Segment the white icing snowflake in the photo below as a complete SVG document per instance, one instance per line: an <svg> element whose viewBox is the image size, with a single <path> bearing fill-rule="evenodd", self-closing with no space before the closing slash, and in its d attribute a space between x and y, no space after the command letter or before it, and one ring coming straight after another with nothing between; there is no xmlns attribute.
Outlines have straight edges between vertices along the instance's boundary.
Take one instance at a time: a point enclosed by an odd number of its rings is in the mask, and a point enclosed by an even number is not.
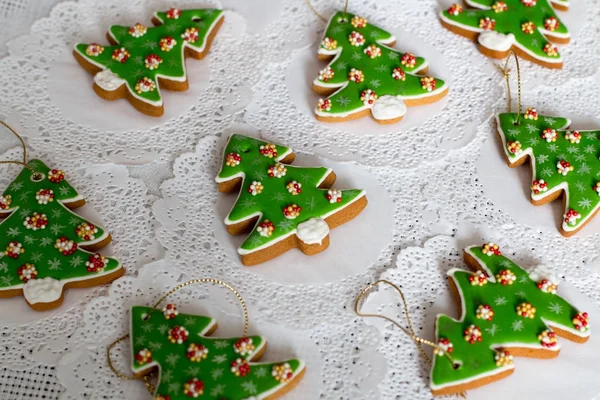
<svg viewBox="0 0 600 400"><path fill-rule="evenodd" d="M347 63L345 62L340 62L335 66L340 69L345 69L347 67Z"/></svg>
<svg viewBox="0 0 600 400"><path fill-rule="evenodd" d="M520 320L515 320L512 324L512 330L518 332L524 329L524 324L523 320L519 319Z"/></svg>
<svg viewBox="0 0 600 400"><path fill-rule="evenodd" d="M506 259L505 259L499 264L505 268L510 269L512 266L513 265L510 260Z"/></svg>
<svg viewBox="0 0 600 400"><path fill-rule="evenodd" d="M399 59L399 54L394 52L389 52L388 54L388 58L392 60L396 60Z"/></svg>
<svg viewBox="0 0 600 400"><path fill-rule="evenodd" d="M191 376L197 376L200 372L200 368L196 366L191 366L184 372L187 374Z"/></svg>
<svg viewBox="0 0 600 400"><path fill-rule="evenodd" d="M145 332L148 333L153 331L154 327L150 324L144 324L141 329Z"/></svg>
<svg viewBox="0 0 600 400"><path fill-rule="evenodd" d="M210 391L211 396L215 397L223 395L225 392L225 385L221 384L220 384L216 386Z"/></svg>
<svg viewBox="0 0 600 400"><path fill-rule="evenodd" d="M174 366L179 362L180 356L181 355L177 354L172 353L167 356L165 360L168 365Z"/></svg>
<svg viewBox="0 0 600 400"><path fill-rule="evenodd" d="M525 127L529 132L530 133L534 133L539 131L539 129L536 125L530 124L526 124Z"/></svg>
<svg viewBox="0 0 600 400"><path fill-rule="evenodd" d="M21 182L14 182L9 186L9 190L12 191L18 191L22 189L23 187L23 183Z"/></svg>
<svg viewBox="0 0 600 400"><path fill-rule="evenodd" d="M256 368L254 371L254 375L259 378L261 378L267 376L268 373L267 368L263 367L259 367L261 368Z"/></svg>
<svg viewBox="0 0 600 400"><path fill-rule="evenodd" d="M19 197L20 200L27 200L31 194L33 192L24 192L20 194Z"/></svg>
<svg viewBox="0 0 600 400"><path fill-rule="evenodd" d="M164 382L168 383L169 382L173 379L173 373L171 370L167 370L165 371L161 371L161 381Z"/></svg>
<svg viewBox="0 0 600 400"><path fill-rule="evenodd" d="M52 239L47 237L43 237L40 241L40 246L42 247L46 247L52 244L54 244L53 243Z"/></svg>
<svg viewBox="0 0 600 400"><path fill-rule="evenodd" d="M553 153L558 151L559 147L555 143L551 143L553 144L548 145L548 150Z"/></svg>
<svg viewBox="0 0 600 400"><path fill-rule="evenodd" d="M165 335L170 328L168 325L161 325L157 328L158 332L162 335Z"/></svg>
<svg viewBox="0 0 600 400"><path fill-rule="evenodd" d="M314 196L306 203L305 208L310 211L314 210L316 207L317 206L315 197Z"/></svg>
<svg viewBox="0 0 600 400"><path fill-rule="evenodd" d="M535 146L539 144L541 140L541 139L536 136L534 136L528 140L528 144L531 146Z"/></svg>
<svg viewBox="0 0 600 400"><path fill-rule="evenodd" d="M61 195L64 196L68 195L71 190L70 187L66 186L62 186L58 189Z"/></svg>
<svg viewBox="0 0 600 400"><path fill-rule="evenodd" d="M520 132L520 130L515 128L512 128L508 130L507 135L512 136L518 136Z"/></svg>
<svg viewBox="0 0 600 400"><path fill-rule="evenodd" d="M554 118L550 117L544 117L544 121L549 124L552 125L553 125L557 122L556 121Z"/></svg>
<svg viewBox="0 0 600 400"><path fill-rule="evenodd" d="M580 162L584 160L585 160L586 156L582 154L580 154L575 157L576 162L577 161Z"/></svg>
<svg viewBox="0 0 600 400"><path fill-rule="evenodd" d="M178 394L180 390L180 383L175 383L175 382L168 385L168 389L171 394Z"/></svg>
<svg viewBox="0 0 600 400"><path fill-rule="evenodd" d="M247 241L250 246L254 247L258 246L262 244L263 240L261 236L251 236Z"/></svg>
<svg viewBox="0 0 600 400"><path fill-rule="evenodd" d="M529 278L527 275L523 275L518 279L519 283L528 283L530 279Z"/></svg>
<svg viewBox="0 0 600 400"><path fill-rule="evenodd" d="M8 264L5 262L0 262L0 272L8 273L6 272L8 272Z"/></svg>
<svg viewBox="0 0 600 400"><path fill-rule="evenodd" d="M275 201L281 201L285 200L285 196L283 192L276 192L272 197L271 199Z"/></svg>
<svg viewBox="0 0 600 400"><path fill-rule="evenodd" d="M373 88L377 88L381 86L381 83L379 79L374 79L370 81L370 84Z"/></svg>
<svg viewBox="0 0 600 400"><path fill-rule="evenodd" d="M591 169L588 164L584 163L582 164L581 164L577 171L577 173L582 175L585 174L589 174L591 171Z"/></svg>
<svg viewBox="0 0 600 400"><path fill-rule="evenodd" d="M283 231L286 231L292 228L293 227L293 223L291 220L287 219L285 219L277 224L277 228Z"/></svg>
<svg viewBox="0 0 600 400"><path fill-rule="evenodd" d="M32 253L31 260L35 263L36 263L42 260L43 256L41 253L34 253L33 255Z"/></svg>
<svg viewBox="0 0 600 400"><path fill-rule="evenodd" d="M213 380L216 380L222 376L223 376L224 372L224 370L222 369L215 369L211 371L211 378L212 376Z"/></svg>
<svg viewBox="0 0 600 400"><path fill-rule="evenodd" d="M267 177L266 173L262 171L260 171L255 173L255 176L257 180L262 181L266 179ZM262 161L259 159L254 160L257 161L260 163Z"/></svg>
<svg viewBox="0 0 600 400"><path fill-rule="evenodd" d="M48 261L48 268L51 270L60 270L61 268L61 261L55 258L54 260Z"/></svg>
<svg viewBox="0 0 600 400"><path fill-rule="evenodd" d="M381 64L376 67L375 70L381 73L384 73L388 71L389 69L387 65Z"/></svg>
<svg viewBox="0 0 600 400"><path fill-rule="evenodd" d="M75 256L70 259L69 264L72 266L70 267L76 268L82 265L84 260L83 259L81 256Z"/></svg>
<svg viewBox="0 0 600 400"><path fill-rule="evenodd" d="M575 184L575 188L579 191L577 192L584 192L588 189L587 188L581 181L577 181Z"/></svg>
<svg viewBox="0 0 600 400"><path fill-rule="evenodd" d="M500 330L496 324L494 324L489 328L487 328L485 329L488 334L493 337L497 333L500 331Z"/></svg>
<svg viewBox="0 0 600 400"><path fill-rule="evenodd" d="M554 172L555 171L549 168L544 168L540 173L541 176L545 176L547 177L551 176Z"/></svg>
<svg viewBox="0 0 600 400"><path fill-rule="evenodd" d="M242 387L247 393L252 394L256 394L258 390L257 389L256 385L253 381L249 380L251 381L246 381L241 384Z"/></svg>
<svg viewBox="0 0 600 400"><path fill-rule="evenodd" d="M368 35L374 40L378 39L381 35L382 34L378 31L373 31Z"/></svg>
<svg viewBox="0 0 600 400"><path fill-rule="evenodd" d="M223 354L219 355L215 355L213 358L213 362L219 364L223 363L227 361L227 355Z"/></svg>
<svg viewBox="0 0 600 400"><path fill-rule="evenodd" d="M32 212L28 209L24 209L19 212L20 219L21 218L25 218Z"/></svg>
<svg viewBox="0 0 600 400"><path fill-rule="evenodd" d="M564 154L560 154L556 157L562 160L566 160L567 158L565 154L563 153Z"/></svg>
<svg viewBox="0 0 600 400"><path fill-rule="evenodd" d="M66 227L58 224L54 225L53 224L50 228L50 231L55 235L59 235L65 228Z"/></svg>
<svg viewBox="0 0 600 400"><path fill-rule="evenodd" d="M184 322L186 326L193 326L195 325L197 321L194 317L190 316L185 318Z"/></svg>
<svg viewBox="0 0 600 400"><path fill-rule="evenodd" d="M33 236L29 235L26 235L24 238L25 245L26 244L31 244L35 242L36 240Z"/></svg>
<svg viewBox="0 0 600 400"><path fill-rule="evenodd" d="M83 221L80 218L76 217L71 217L69 221L70 224L73 225L78 225Z"/></svg>
<svg viewBox="0 0 600 400"><path fill-rule="evenodd" d="M134 341L137 345L141 345L145 344L146 340L146 337L142 335L137 337L136 338Z"/></svg>
<svg viewBox="0 0 600 400"><path fill-rule="evenodd" d="M14 236L18 236L20 233L20 229L16 227L12 227L8 229L7 234L7 235L12 237Z"/></svg>
<svg viewBox="0 0 600 400"><path fill-rule="evenodd" d="M154 351L160 350L162 348L163 344L159 342L150 342L148 345L149 348Z"/></svg>
<svg viewBox="0 0 600 400"><path fill-rule="evenodd" d="M2 285L5 286L10 286L12 283L12 278L7 276L4 276L0 277L0 282L2 282Z"/></svg>
<svg viewBox="0 0 600 400"><path fill-rule="evenodd" d="M62 209L55 209L51 211L51 214L53 218L60 218L63 214L64 213Z"/></svg>
<svg viewBox="0 0 600 400"><path fill-rule="evenodd" d="M351 102L349 98L344 96L340 96L336 101L337 102L342 106L344 107L348 105Z"/></svg>
<svg viewBox="0 0 600 400"><path fill-rule="evenodd" d="M336 26L331 29L331 33L335 34L339 33L343 31L342 27L338 25L339 26Z"/></svg>
<svg viewBox="0 0 600 400"><path fill-rule="evenodd" d="M587 154L595 153L596 149L595 151L595 146L591 145L589 145L584 148L584 152L589 153Z"/></svg>
<svg viewBox="0 0 600 400"><path fill-rule="evenodd" d="M245 209L246 208L251 208L255 206L256 204L256 203L253 199L247 198L240 202L240 206Z"/></svg>
<svg viewBox="0 0 600 400"><path fill-rule="evenodd" d="M586 198L581 200L577 203L579 207L585 210L587 210L591 208L592 207L592 203L591 200Z"/></svg>
<svg viewBox="0 0 600 400"><path fill-rule="evenodd" d="M360 60L361 58L361 53L359 52L354 52L352 55L352 59L356 61Z"/></svg>
<svg viewBox="0 0 600 400"><path fill-rule="evenodd" d="M584 133L587 139L592 140L598 139L597 138L597 133L592 131L589 131Z"/></svg>
<svg viewBox="0 0 600 400"><path fill-rule="evenodd" d="M548 307L550 311L554 312L556 314L561 314L563 311L563 306L557 303L550 303L549 307Z"/></svg>
<svg viewBox="0 0 600 400"><path fill-rule="evenodd" d="M515 294L517 297L524 298L526 297L526 293L523 291L518 291L520 292L516 292Z"/></svg>
<svg viewBox="0 0 600 400"><path fill-rule="evenodd" d="M214 342L214 347L218 349L222 349L227 347L229 346L229 342L224 340L218 340Z"/></svg>
<svg viewBox="0 0 600 400"><path fill-rule="evenodd" d="M540 164L542 164L548 161L549 157L549 156L545 154L540 154L537 159Z"/></svg>
<svg viewBox="0 0 600 400"><path fill-rule="evenodd" d="M540 43L539 45L539 40L535 38L531 40L531 45L535 47L539 47Z"/></svg>
<svg viewBox="0 0 600 400"><path fill-rule="evenodd" d="M579 152L579 147L573 146L571 146L567 148L567 152L571 154L575 154Z"/></svg>

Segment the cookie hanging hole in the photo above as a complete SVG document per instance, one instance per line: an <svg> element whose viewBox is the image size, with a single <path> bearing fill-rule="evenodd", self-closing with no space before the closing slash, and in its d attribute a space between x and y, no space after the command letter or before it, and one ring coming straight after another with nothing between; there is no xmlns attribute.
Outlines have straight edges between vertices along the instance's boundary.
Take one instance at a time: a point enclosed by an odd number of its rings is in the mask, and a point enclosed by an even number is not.
<svg viewBox="0 0 600 400"><path fill-rule="evenodd" d="M193 22L197 23L203 20L202 19L202 18L195 16L197 17L193 17L192 20Z"/></svg>
<svg viewBox="0 0 600 400"><path fill-rule="evenodd" d="M33 172L31 176L31 181L36 182L40 182L45 179L45 175L39 172Z"/></svg>
<svg viewBox="0 0 600 400"><path fill-rule="evenodd" d="M150 315L147 313L143 313L141 317L142 320L144 321L148 321L150 319Z"/></svg>
<svg viewBox="0 0 600 400"><path fill-rule="evenodd" d="M453 365L453 369L456 370L458 370L461 366L461 364L457 362L456 361Z"/></svg>

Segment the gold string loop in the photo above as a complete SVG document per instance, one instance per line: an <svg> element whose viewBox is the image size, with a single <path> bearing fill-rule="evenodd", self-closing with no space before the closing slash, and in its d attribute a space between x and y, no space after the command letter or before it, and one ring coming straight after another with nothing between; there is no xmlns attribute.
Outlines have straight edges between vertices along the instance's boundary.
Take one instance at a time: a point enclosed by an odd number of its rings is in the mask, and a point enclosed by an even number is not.
<svg viewBox="0 0 600 400"><path fill-rule="evenodd" d="M503 75L506 82L507 92L507 99L508 113L512 112L512 108L511 105L512 101L511 97L510 78L510 71L508 68L508 64L510 60L510 56L512 55L515 61L517 72L518 94L518 110L517 119L515 125L520 125L521 110L521 76L520 71L519 60L517 55L514 50L511 49L503 67L497 63L497 67Z"/></svg>
<svg viewBox="0 0 600 400"><path fill-rule="evenodd" d="M32 174L33 180L37 181L41 180L43 176L42 174L36 171L27 163L27 148L25 143L22 137L9 125L5 121L0 120L0 124L5 127L18 138L21 144L23 151L23 161L5 160L0 161L0 164L15 164L22 165L28 169Z"/></svg>
<svg viewBox="0 0 600 400"><path fill-rule="evenodd" d="M153 306L153 308L157 308L166 298L183 288L193 284L204 283L211 283L220 285L226 288L235 294L242 307L244 315L244 325L243 336L246 337L248 333L249 325L249 316L246 303L242 296L234 287L223 281L213 278L198 278L180 284L175 287L162 296ZM143 380L150 394L154 394L155 388L151 381L153 374L148 374L141 378L134 376L129 376L119 371L114 365L111 358L111 352L114 347L121 342L129 338L129 334L126 334L114 341L108 346L106 354L109 367L116 376L124 380Z"/></svg>
<svg viewBox="0 0 600 400"><path fill-rule="evenodd" d="M426 345L432 347L438 352L442 353L452 364L453 368L458 369L460 365L453 360L449 353L436 343L420 337L416 335L411 321L407 303L404 295L401 289L389 281L385 280L379 280L366 286L356 298L354 310L357 315L363 317L372 317L384 319L393 324L400 329L414 341L420 353L430 365L432 362L431 360L427 355L421 345ZM359 308L359 303L366 293L379 284L385 284L390 286L398 292L402 300L404 308L406 319L409 329L402 326L396 321L386 316L379 314L370 314L362 313Z"/></svg>
<svg viewBox="0 0 600 400"><path fill-rule="evenodd" d="M327 23L328 21L328 19L326 18L317 11L310 2L310 0L305 0L307 5L316 16L324 22ZM348 4L349 0L345 0L344 14L344 18L346 16L347 12Z"/></svg>

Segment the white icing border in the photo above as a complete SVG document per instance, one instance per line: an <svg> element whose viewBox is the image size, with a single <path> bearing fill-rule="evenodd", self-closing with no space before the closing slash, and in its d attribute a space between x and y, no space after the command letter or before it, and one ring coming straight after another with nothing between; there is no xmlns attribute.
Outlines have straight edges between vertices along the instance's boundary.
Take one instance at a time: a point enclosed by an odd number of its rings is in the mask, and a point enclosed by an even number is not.
<svg viewBox="0 0 600 400"><path fill-rule="evenodd" d="M513 45L517 47L524 52L537 60L553 64L560 64L564 61L560 52L558 57L545 58L532 52L515 40ZM484 31L484 29L461 24L446 17L443 13L442 9L439 14L439 18L448 24L456 27L474 32L480 33ZM488 10L492 8L475 3L470 0L465 0L465 2L468 6L482 10ZM570 32L567 34L563 34L552 32L547 35L565 39L571 37ZM543 34L547 30L538 28ZM559 19L560 23L564 23Z"/></svg>
<svg viewBox="0 0 600 400"><path fill-rule="evenodd" d="M528 156L531 157L530 164L531 164L532 176L531 180L533 184L536 176L536 160L531 147L528 147L522 150L517 157L513 158L510 156L515 155L509 152L507 148L506 135L502 129L499 116L502 114L512 114L510 113L498 113L496 116L496 120L497 128L500 134L504 151L508 160L513 164L519 161L524 157ZM566 213L569 202L569 190L567 182L563 182L553 188L545 192L541 192L537 195L531 191L531 198L536 201L544 200L544 199L560 190L564 190L565 202L564 214ZM600 203L594 207L586 217L579 220L575 226L568 225L563 218L562 223L562 229L566 232L574 231L591 218L600 206ZM570 127L571 123L571 120L567 119L567 124L559 128L554 128L558 131L563 131ZM595 130L583 130L582 133ZM540 115L538 118L546 118Z"/></svg>
<svg viewBox="0 0 600 400"><path fill-rule="evenodd" d="M187 79L185 48L189 47L193 50L202 52L206 48L207 40L205 40L202 47L193 46L184 41L183 45L181 46L181 50L183 62L182 64L183 68L183 75L180 77L165 76L161 74L156 74L156 90L161 100L155 101L150 101L138 95L131 87L128 81L124 80L130 94L138 100L156 107L159 107L163 105L163 97L160 91L159 78L161 79L179 82L185 82ZM74 50L87 61L94 65L102 70L108 69L107 67L91 59L76 48L83 43L76 43L74 46ZM219 10L220 16L216 18L208 29L206 36L207 39L211 34L217 23L224 19L223 10ZM109 28L108 34L117 44L118 42ZM157 16L157 11L153 15L164 25L164 21Z"/></svg>
<svg viewBox="0 0 600 400"><path fill-rule="evenodd" d="M282 236L254 249L249 250L238 248L238 253L241 255L247 255L269 247L283 240L296 233L297 229L295 227L293 230ZM227 226L232 225L258 217L257 221L251 232L253 231L260 222L263 214L262 212L257 212L245 218L238 220L232 220L229 218L231 211L230 211L224 221ZM227 178L219 178L219 175L222 171L222 166L215 180L218 183L223 183L238 178L242 178L242 188L245 181L245 172L239 172ZM320 217L325 220L329 216L344 209L366 195L366 191L361 189L361 192L352 200L344 206L322 216ZM290 147L286 152L274 159L278 162L283 159L288 155L293 152ZM328 167L323 176L316 185L318 187L332 171L329 167ZM224 156L230 141L234 134L232 134L229 138L223 149L223 158ZM299 166L290 165L296 168L313 168L315 167ZM242 193L241 188L234 204L236 204ZM261 140L260 139L249 136L251 138ZM236 134L243 137L244 135Z"/></svg>
<svg viewBox="0 0 600 400"><path fill-rule="evenodd" d="M500 367L492 371L485 372L472 377L437 385L433 383L433 373L438 357L434 357L430 373L430 388L435 391L468 383L515 368L515 364L508 366ZM461 315L459 319L455 319L443 314L437 314L435 322L435 341L439 340L438 333L438 320L442 315L457 323L464 322L466 307L464 307L465 301L462 289L456 282L454 275L455 272L470 272L466 270L458 268L453 268L446 273L455 283L460 301ZM523 348L540 349L557 352L560 352L560 342L553 348L545 348L540 344L504 343L499 345L491 344L490 349L517 347ZM471 249L480 247L473 245L464 249L464 251L476 260L480 268L486 272L489 282L496 282L495 277L482 260L473 253ZM591 333L590 328L585 332L581 332L576 329L557 324L553 324L542 318L542 321L550 328L555 327L568 332L576 336L584 338L589 337ZM460 362L460 360L455 361Z"/></svg>
<svg viewBox="0 0 600 400"><path fill-rule="evenodd" d="M162 370L159 364L155 361L152 362L136 369L134 362L134 345L133 340L130 340L131 356L131 370L135 373L142 371L150 370L156 368L158 369L158 382L161 382L161 376ZM228 338L205 336L216 324L216 319L211 318L211 323L197 335L203 337L203 339L214 340L230 339ZM272 389L256 397L257 400L263 400L276 393L284 387L287 386L287 382L279 384ZM250 359L258 353L262 351L267 344L267 340L263 336L255 335L261 338L261 344L246 359ZM304 371L306 366L304 360L297 359L299 366L294 372L291 380L295 379L298 375ZM129 337L133 339L133 324L131 318L133 318L133 314L130 310L130 320ZM250 362L252 366L257 366L274 364L274 362ZM157 395L156 391L153 396Z"/></svg>

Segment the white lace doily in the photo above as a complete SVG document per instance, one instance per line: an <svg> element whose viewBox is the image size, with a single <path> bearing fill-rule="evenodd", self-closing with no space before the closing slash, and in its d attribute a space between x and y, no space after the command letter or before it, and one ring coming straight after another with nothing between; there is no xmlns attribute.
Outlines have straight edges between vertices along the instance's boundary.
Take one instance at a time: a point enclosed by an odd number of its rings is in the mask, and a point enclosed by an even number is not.
<svg viewBox="0 0 600 400"><path fill-rule="evenodd" d="M378 396L377 385L385 371L381 356L369 350L379 342L377 331L358 319L349 319L346 324L335 326L322 325L308 330L301 330L286 328L263 321L259 316L259 305L248 303L250 318L250 335L259 334L265 337L269 344L263 360L268 361L295 357L302 358L307 363L307 371L303 379L293 391L286 395L286 399L320 398L334 392L341 398L356 398L363 395ZM151 305L161 296L179 283L187 281L189 277L175 272L170 262L159 261L142 268L137 279L126 277L115 282L108 296L92 300L85 311L83 326L74 333L67 344L73 349L77 349L63 358L57 368L58 377L66 388L60 399L80 399L82 395L93 399L100 395L115 399L133 399L144 398L148 394L142 381L124 381L114 375L107 365L106 346L129 330L128 312L132 305ZM243 326L242 310L234 296L223 288L207 285L192 285L172 295L168 301L175 303L182 312L210 316L217 319L219 327L212 337L240 336ZM113 352L117 368L125 372L129 363L129 346L127 342ZM354 336L346 335L349 329L361 334ZM241 294L246 298L246 292L242 289ZM342 382L354 382L347 385Z"/></svg>
<svg viewBox="0 0 600 400"><path fill-rule="evenodd" d="M46 162L49 166L60 167L66 172L68 181L87 201L86 206L80 208L76 212L103 226L112 236L113 242L100 252L104 254L110 254L121 261L127 274L135 274L137 269L162 255L162 250L157 244L154 231L155 227L150 216L150 202L154 199L146 194L145 186L140 180L129 177L126 167L114 165L97 166L74 162L68 164L58 163L50 153L30 152L30 158L38 158ZM80 321L82 308L86 302L106 291L106 286L86 289L67 289L64 304L57 309L46 312L37 312L30 309L21 296L3 300L0 312L2 323L0 342L1 348L0 367L21 368L29 368L38 364L55 365L58 357L66 348L66 339L73 331ZM13 165L2 165L0 169L0 187L5 188L20 173L21 167ZM2 154L2 160L18 159L22 156L21 149L17 148Z"/></svg>
<svg viewBox="0 0 600 400"><path fill-rule="evenodd" d="M235 285L250 303L254 328L263 330L275 347L283 336L295 337L293 352L305 353L317 367L319 398L360 399L431 398L426 382L428 370L410 341L387 326L372 326L353 314L353 300L363 286L383 275L401 284L409 298L414 323L422 329L427 311L445 285L444 270L461 262L455 248L492 239L527 264L544 263L594 301L600 303L600 235L592 229L566 240L552 225L521 218L518 210L488 189L490 175L480 168L497 143L493 113L504 108L504 81L495 66L497 62L482 55L474 43L441 27L436 14L447 0L382 0L350 1L349 11L360 13L384 29L411 35L429 51L434 73L449 73L450 91L440 108L414 127L402 123L361 133L340 125L320 124L294 101L286 77L298 56L314 57L312 67L321 65L311 47L321 37L324 26L301 0L261 0L265 7L252 7L247 0L205 0L200 6L226 7L226 21L204 61L187 60L202 76L190 76L192 99L170 92L165 105L184 104L170 117L140 121L140 115L129 113L121 125L108 110L113 106L131 107L125 100L93 110L95 119L69 114L65 100L48 93L63 63L74 63L68 49L78 40L102 41L110 24L148 23L153 10L200 5L186 0L82 1L61 3L45 18L32 25L30 33L8 43L9 56L0 60L0 116L24 135L35 156L67 170L71 182L88 199L90 216L103 223L115 241L108 250L121 260L132 275L143 265L164 255L164 262L144 268L140 278L124 277L107 290L103 288L84 290L65 307L34 320L21 314L22 323L0 327L0 397L12 400L43 395L54 400L63 389L63 399L144 398L147 394L141 382L123 383L108 371L104 357L106 345L127 329L127 309L131 303L147 304L166 288L187 277L216 276ZM219 139L250 124L264 138L331 161L357 161L386 193L391 203L392 234L364 263L352 265L325 279L284 284L240 265L214 233L215 171L221 159ZM600 118L594 89L600 81L597 21L600 17L600 4L587 0L572 7L578 18L570 45L560 48L566 62L563 71L550 70L522 61L524 104L584 122ZM240 316L235 301L222 291L198 287L188 305L203 305L206 298L223 302L212 308L228 316ZM343 0L310 0L324 16L343 7ZM69 89L91 95L91 77L78 70L83 81ZM523 173L498 163L495 171L520 182ZM1 170L0 186L16 171L11 167ZM555 205L531 210L556 217ZM18 144L1 138L0 152ZM314 375L306 375L306 384L312 389ZM527 197L519 186L513 194Z"/></svg>
<svg viewBox="0 0 600 400"><path fill-rule="evenodd" d="M186 61L194 71L210 70L210 78L190 76L193 98L183 93L172 105L180 104L181 110L170 109L168 101L180 94L168 92L166 101L167 117L150 119L130 111L131 107L125 100L104 104L91 96L92 77L79 71L73 74L71 83L62 89L74 93L70 99L64 91L51 91L54 86L66 80L65 74L76 64L70 52L74 43L80 41L98 41L105 44L105 32L111 24L150 23L152 12L173 6L187 6L184 1L169 2L169 6L159 0L122 2L115 0L100 3L90 0L60 3L52 11L50 17L39 20L31 27L31 33L9 43L10 56L0 60L0 95L3 100L0 105L0 115L21 126L30 146L52 152L65 161L82 160L92 163L112 161L130 164L143 164L156 160L169 161L177 154L191 147L199 137L221 131L232 122L234 113L243 108L251 98L251 89L260 75L258 66L262 58L256 39L243 31L242 17L232 11L227 12L225 18L232 19L218 32L209 55L203 60ZM82 98L89 100L87 114L72 118L69 99L75 111L81 109ZM197 6L220 7L219 1L207 2ZM123 112L117 112L121 122L115 122L114 109L124 108Z"/></svg>

